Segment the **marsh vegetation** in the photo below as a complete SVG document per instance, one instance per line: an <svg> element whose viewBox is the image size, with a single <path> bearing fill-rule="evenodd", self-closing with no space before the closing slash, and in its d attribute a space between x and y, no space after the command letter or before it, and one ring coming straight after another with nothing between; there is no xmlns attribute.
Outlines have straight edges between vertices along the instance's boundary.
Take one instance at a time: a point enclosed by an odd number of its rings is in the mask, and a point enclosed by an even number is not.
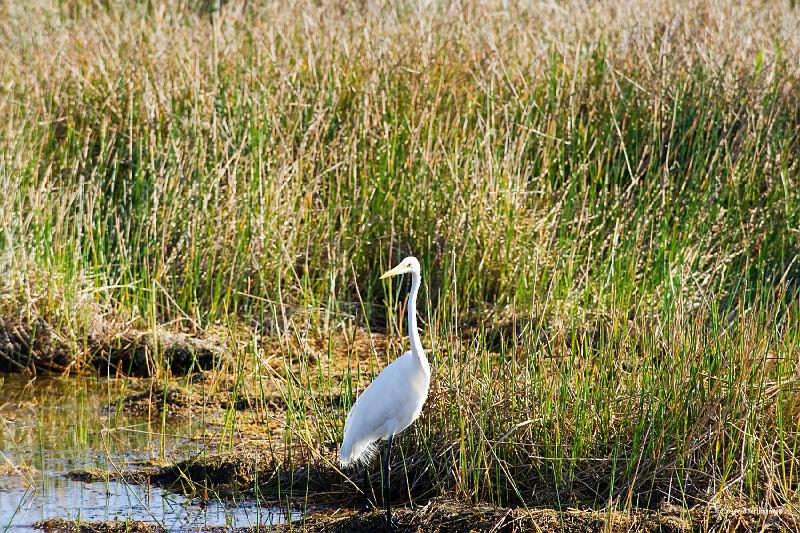
<svg viewBox="0 0 800 533"><path fill-rule="evenodd" d="M421 334L433 371L431 395L419 422L402 435L402 453L394 457L395 502L406 501L407 513L458 523L443 501L474 505L511 530L519 513L552 511L562 528L576 508L600 517L596 528L643 527L666 508L688 528L724 523L789 527L797 509L800 468L800 286L800 9L794 2L728 3L712 0L517 2L233 2L122 2L38 0L0 3L0 368L19 376L95 376L111 382L107 410L134 413L161 426L181 415L203 424L210 437L188 463L175 460L148 474L151 483L173 468L169 486L200 499L235 493L286 508L356 508L380 501L378 465L367 475L335 466L345 413L372 376L403 351L404 286L378 281L379 274L411 252L422 261ZM220 486L212 468L229 464L222 477L236 486Z"/></svg>

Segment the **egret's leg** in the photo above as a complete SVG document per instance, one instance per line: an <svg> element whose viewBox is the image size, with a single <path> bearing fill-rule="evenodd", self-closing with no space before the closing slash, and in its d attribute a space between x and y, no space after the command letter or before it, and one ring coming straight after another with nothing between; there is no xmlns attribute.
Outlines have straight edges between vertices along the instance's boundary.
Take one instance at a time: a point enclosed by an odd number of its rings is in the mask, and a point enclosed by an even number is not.
<svg viewBox="0 0 800 533"><path fill-rule="evenodd" d="M383 495L386 511L386 518L388 527L393 530L395 529L395 525L392 520L391 505L391 485L390 474L391 476L390 461L393 436L391 433L387 438L386 455L384 463L384 480Z"/></svg>
<svg viewBox="0 0 800 533"><path fill-rule="evenodd" d="M370 468L364 467L363 472L363 481L362 489L364 497L364 510L367 511L376 507L373 503L375 499L374 490L373 492L370 478L369 469Z"/></svg>

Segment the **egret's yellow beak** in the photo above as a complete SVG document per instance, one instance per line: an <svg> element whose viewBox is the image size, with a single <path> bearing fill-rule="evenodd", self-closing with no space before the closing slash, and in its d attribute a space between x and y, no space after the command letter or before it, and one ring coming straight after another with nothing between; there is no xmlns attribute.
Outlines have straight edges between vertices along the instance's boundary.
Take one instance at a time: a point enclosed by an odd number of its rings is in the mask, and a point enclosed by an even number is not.
<svg viewBox="0 0 800 533"><path fill-rule="evenodd" d="M384 273L379 279L383 280L384 279L398 275L403 273L402 269L406 266L405 265L401 264Z"/></svg>

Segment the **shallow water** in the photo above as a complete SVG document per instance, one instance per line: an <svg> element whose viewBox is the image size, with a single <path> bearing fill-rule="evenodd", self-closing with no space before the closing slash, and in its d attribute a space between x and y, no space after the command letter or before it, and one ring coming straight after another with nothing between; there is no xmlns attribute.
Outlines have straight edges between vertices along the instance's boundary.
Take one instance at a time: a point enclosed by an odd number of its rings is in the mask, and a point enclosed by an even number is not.
<svg viewBox="0 0 800 533"><path fill-rule="evenodd" d="M211 428L206 428L202 421L174 421L126 416L106 407L122 395L121 383L107 380L72 378L38 378L32 382L26 376L0 375L0 532L36 531L31 527L36 521L56 517L89 520L140 520L160 524L170 531L186 531L205 526L241 526L282 522L287 517L274 509L261 507L258 502L206 501L193 500L156 487L132 485L120 482L80 482L64 477L67 471L90 468L104 469L113 472L137 465L173 461L199 453L206 446Z"/></svg>

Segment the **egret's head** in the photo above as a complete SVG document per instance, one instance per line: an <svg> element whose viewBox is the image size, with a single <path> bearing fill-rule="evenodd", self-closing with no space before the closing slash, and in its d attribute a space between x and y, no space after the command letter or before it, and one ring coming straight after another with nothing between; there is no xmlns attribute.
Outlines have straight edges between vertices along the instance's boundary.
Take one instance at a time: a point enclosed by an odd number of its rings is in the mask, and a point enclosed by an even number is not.
<svg viewBox="0 0 800 533"><path fill-rule="evenodd" d="M413 256L409 256L402 260L397 266L386 272L379 279L383 279L407 273L420 273L420 265L417 259Z"/></svg>

